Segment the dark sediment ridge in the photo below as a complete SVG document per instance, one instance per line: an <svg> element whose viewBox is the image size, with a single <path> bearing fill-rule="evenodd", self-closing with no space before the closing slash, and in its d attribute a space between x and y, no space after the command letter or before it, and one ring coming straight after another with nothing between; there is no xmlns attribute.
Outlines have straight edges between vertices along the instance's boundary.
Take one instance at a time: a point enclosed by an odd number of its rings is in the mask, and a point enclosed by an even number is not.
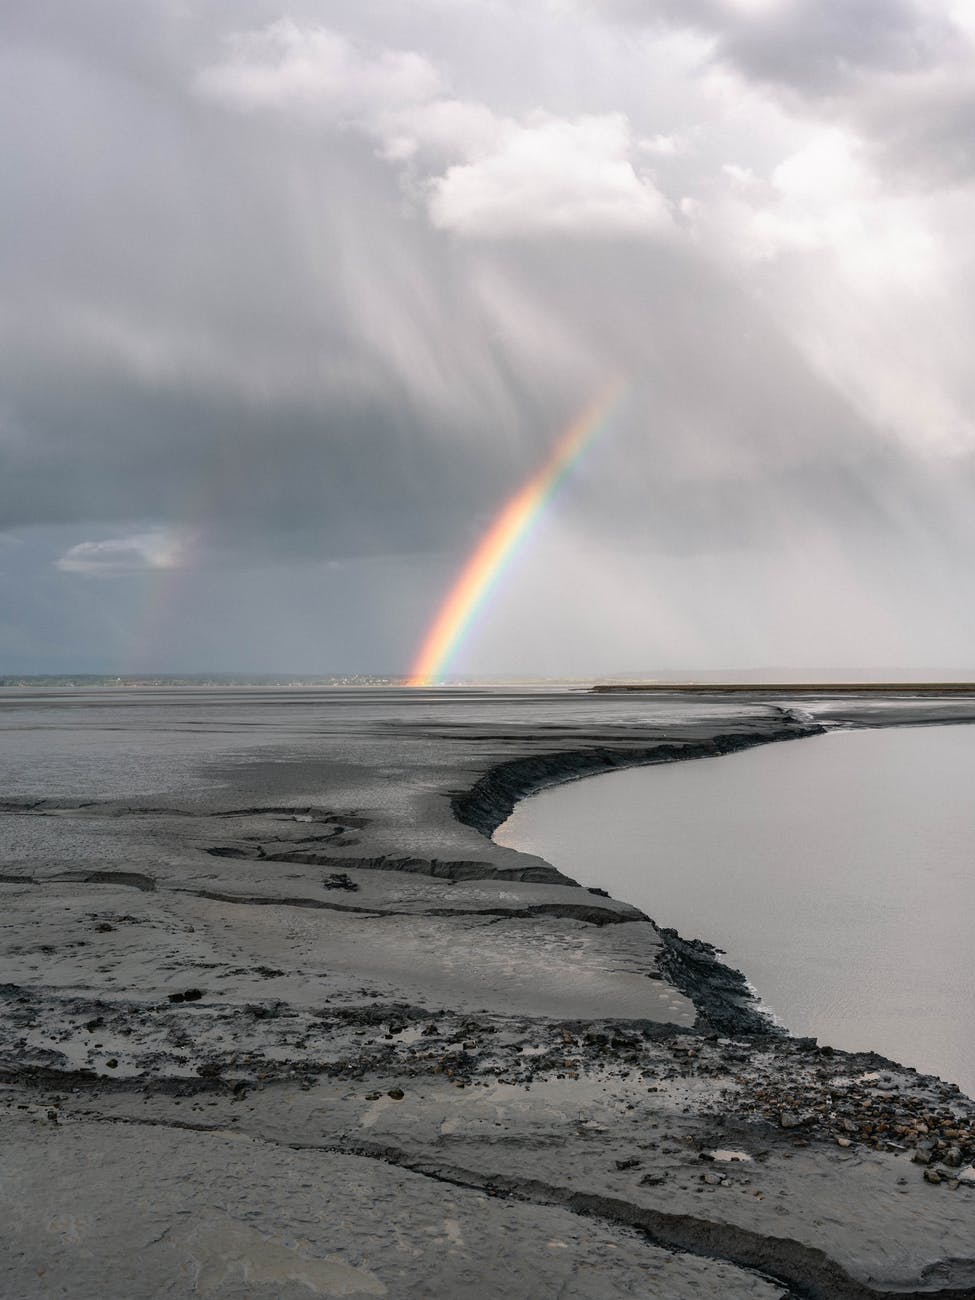
<svg viewBox="0 0 975 1300"><path fill-rule="evenodd" d="M457 819L489 837L508 818L518 802L546 788L569 781L635 766L644 766L725 755L761 745L824 733L825 728L813 722L789 720L788 724L759 737L752 733L722 733L708 740L681 744L660 743L644 748L611 749L606 748L545 754L505 762L491 769L468 790L453 797L450 804ZM698 1010L697 1029L730 1034L780 1035L785 1032L760 1008L744 973L720 961L719 950L702 940L685 940L672 928L656 926L665 949L657 963L661 970ZM562 876L567 884L577 883Z"/></svg>
<svg viewBox="0 0 975 1300"><path fill-rule="evenodd" d="M450 804L457 819L489 837L511 813L518 802L546 788L569 781L624 768L719 756L766 744L823 733L825 728L814 722L794 722L759 735L752 732L720 734L706 740L675 743L660 742L644 747L611 748L607 747L542 754L503 762L492 768L468 790L453 797Z"/></svg>

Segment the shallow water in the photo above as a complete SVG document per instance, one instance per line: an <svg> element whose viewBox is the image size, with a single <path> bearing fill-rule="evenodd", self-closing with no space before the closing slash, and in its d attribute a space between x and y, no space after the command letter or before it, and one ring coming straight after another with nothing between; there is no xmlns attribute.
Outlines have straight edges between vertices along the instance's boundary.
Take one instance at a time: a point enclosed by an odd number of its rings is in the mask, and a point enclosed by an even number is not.
<svg viewBox="0 0 975 1300"><path fill-rule="evenodd" d="M629 770L561 786L523 802L494 836L500 843L540 855L580 882L599 886L646 911L659 923L718 944L747 976L771 1011L791 1030L846 1049L871 1049L951 1080L975 1096L975 726L941 726L840 732L711 759Z"/></svg>

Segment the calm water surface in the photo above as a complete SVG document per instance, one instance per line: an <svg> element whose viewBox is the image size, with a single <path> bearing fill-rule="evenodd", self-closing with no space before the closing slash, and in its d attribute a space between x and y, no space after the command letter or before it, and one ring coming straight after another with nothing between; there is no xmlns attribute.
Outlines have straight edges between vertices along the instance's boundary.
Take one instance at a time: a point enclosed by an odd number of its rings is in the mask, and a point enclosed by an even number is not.
<svg viewBox="0 0 975 1300"><path fill-rule="evenodd" d="M746 974L772 1012L793 1031L846 1049L871 1049L958 1083L975 1096L975 725L836 732L723 757L626 771L564 785L523 802L495 836L500 843L539 854L584 884L597 885L638 906L660 923L718 944Z"/></svg>

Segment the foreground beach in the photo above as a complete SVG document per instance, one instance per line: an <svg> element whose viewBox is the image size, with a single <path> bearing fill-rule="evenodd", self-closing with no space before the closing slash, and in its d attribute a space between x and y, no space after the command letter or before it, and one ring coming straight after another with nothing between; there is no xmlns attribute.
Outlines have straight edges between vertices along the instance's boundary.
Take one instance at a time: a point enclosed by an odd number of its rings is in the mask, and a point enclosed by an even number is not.
<svg viewBox="0 0 975 1300"><path fill-rule="evenodd" d="M2 1069L5 1166L0 1264L14 1296L777 1296L975 1295L975 1107L952 1086L868 1054L845 1054L776 1033L751 1004L742 977L600 889L598 861L580 882L487 839L518 799L548 783L634 763L673 761L817 734L801 697L513 695L465 693L167 691L7 696L0 702L4 911ZM970 697L861 699L845 694L827 713L864 726L975 717ZM165 764L105 780L124 736L135 754L165 742ZM67 771L52 760L83 742L84 758Z"/></svg>

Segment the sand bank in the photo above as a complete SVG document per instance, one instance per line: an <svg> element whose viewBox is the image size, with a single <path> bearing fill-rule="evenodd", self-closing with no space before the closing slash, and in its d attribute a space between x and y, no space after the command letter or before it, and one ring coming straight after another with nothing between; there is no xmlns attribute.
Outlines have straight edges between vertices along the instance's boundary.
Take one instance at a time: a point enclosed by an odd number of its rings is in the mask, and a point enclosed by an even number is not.
<svg viewBox="0 0 975 1300"><path fill-rule="evenodd" d="M541 721L530 698L487 696L455 706L417 696L382 717L319 700L312 731L258 746L221 766L196 759L205 787L122 800L62 793L11 794L2 801L4 929L2 1063L6 1165L0 1263L17 1296L486 1296L783 1296L975 1295L975 1138L972 1105L948 1085L868 1055L843 1054L774 1034L706 945L686 945L624 902L602 896L594 879L569 882L545 862L496 846L486 836L521 796L552 782L628 764L674 761L818 732L802 712L737 697L683 711L678 700L606 704L547 696ZM917 701L881 717L882 704L843 699L843 718L872 725L964 715L965 701Z"/></svg>

